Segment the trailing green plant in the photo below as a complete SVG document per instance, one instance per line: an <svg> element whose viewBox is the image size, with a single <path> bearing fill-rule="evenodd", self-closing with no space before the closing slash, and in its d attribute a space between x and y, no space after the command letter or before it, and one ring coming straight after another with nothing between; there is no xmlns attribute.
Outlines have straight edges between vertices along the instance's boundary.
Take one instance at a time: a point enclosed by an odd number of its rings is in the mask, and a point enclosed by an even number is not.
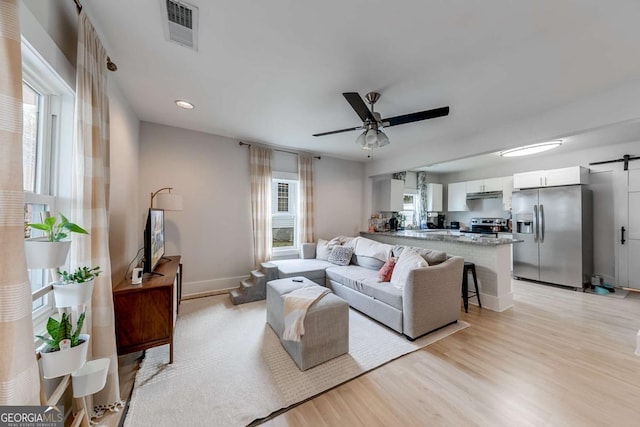
<svg viewBox="0 0 640 427"><path fill-rule="evenodd" d="M89 234L86 230L76 224L69 222L67 218L62 214L60 212L60 222L54 217L48 217L44 219L42 223L31 223L27 224L28 227L39 230L44 231L47 240L51 242L57 242L67 237L69 233L73 232L81 234Z"/></svg>
<svg viewBox="0 0 640 427"><path fill-rule="evenodd" d="M88 268L90 267L78 267L74 272L70 273L66 271L58 271L61 281L67 284L72 283L83 283L92 280L99 275L103 271L99 271L100 267Z"/></svg>
<svg viewBox="0 0 640 427"><path fill-rule="evenodd" d="M81 313L78 319L75 331L72 331L71 318L67 313L63 312L60 321L57 320L51 317L48 319L46 327L49 337L38 335L36 337L44 341L48 346L47 352L51 352L60 351L60 342L68 338L70 341L70 347L75 347L81 343L79 338L85 317L85 312Z"/></svg>

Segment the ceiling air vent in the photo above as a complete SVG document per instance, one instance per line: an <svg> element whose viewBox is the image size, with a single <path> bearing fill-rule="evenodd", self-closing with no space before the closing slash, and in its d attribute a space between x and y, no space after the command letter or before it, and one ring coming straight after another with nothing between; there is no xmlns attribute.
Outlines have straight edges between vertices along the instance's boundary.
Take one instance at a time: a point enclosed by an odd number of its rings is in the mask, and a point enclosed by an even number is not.
<svg viewBox="0 0 640 427"><path fill-rule="evenodd" d="M197 50L198 32L198 9L197 7L182 1L161 0L164 25L165 38L169 40L192 49Z"/></svg>

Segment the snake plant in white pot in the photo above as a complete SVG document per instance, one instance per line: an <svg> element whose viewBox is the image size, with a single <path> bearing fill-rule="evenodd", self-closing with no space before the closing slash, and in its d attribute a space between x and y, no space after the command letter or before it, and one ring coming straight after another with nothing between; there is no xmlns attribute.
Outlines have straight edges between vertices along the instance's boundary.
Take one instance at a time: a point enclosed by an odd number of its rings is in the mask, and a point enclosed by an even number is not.
<svg viewBox="0 0 640 427"><path fill-rule="evenodd" d="M76 224L69 222L65 215L59 214L60 220L55 217L48 216L43 219L42 223L33 223L27 224L27 227L45 232L43 237L38 237L25 239L25 252L28 269L36 269L57 268L65 263L71 242L65 238L71 233L89 234L86 230Z"/></svg>
<svg viewBox="0 0 640 427"><path fill-rule="evenodd" d="M53 287L56 307L60 308L65 307L72 307L88 303L91 299L95 279L101 272L99 267L80 267L70 273L66 271L58 271L60 280L53 283Z"/></svg>
<svg viewBox="0 0 640 427"><path fill-rule="evenodd" d="M77 321L75 330L72 329L71 316L65 312L63 312L59 321L51 317L48 319L47 326L48 337L39 335L35 335L46 344L46 348L40 351L42 369L44 378L55 378L69 374L77 370L85 364L90 336L87 334L80 334L85 317L85 313L80 314Z"/></svg>

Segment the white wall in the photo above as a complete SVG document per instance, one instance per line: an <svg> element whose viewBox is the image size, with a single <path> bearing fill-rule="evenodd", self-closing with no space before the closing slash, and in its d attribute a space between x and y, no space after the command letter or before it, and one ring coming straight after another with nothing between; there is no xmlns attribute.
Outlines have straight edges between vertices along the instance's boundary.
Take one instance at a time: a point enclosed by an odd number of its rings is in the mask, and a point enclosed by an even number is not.
<svg viewBox="0 0 640 427"><path fill-rule="evenodd" d="M138 142L140 122L116 83L110 78L109 85L110 131L111 150L110 157L111 168L110 183L109 241L113 287L117 285L124 277L129 264L137 254L140 244L142 233L142 228L138 220L139 204L139 178L138 174L139 154Z"/></svg>
<svg viewBox="0 0 640 427"><path fill-rule="evenodd" d="M316 238L331 238L338 235L357 236L362 229L361 219L366 211L365 207L364 186L364 167L362 163L325 157L320 160L314 160L315 185L314 194L316 234Z"/></svg>
<svg viewBox="0 0 640 427"><path fill-rule="evenodd" d="M201 293L237 287L240 280L248 275L253 266L249 170L249 153L247 147L240 147L234 139L151 123L143 122L140 128L140 207L138 218L140 225L144 222L151 192L163 187L173 187L175 192L183 195L183 212L166 212L166 249L168 254L179 254L183 257L184 271L184 295ZM358 163L324 157L320 160L314 160L315 182L315 219L317 236L326 238L341 234L354 235L358 232L362 208L363 166ZM287 172L297 172L296 156L276 151L272 167Z"/></svg>

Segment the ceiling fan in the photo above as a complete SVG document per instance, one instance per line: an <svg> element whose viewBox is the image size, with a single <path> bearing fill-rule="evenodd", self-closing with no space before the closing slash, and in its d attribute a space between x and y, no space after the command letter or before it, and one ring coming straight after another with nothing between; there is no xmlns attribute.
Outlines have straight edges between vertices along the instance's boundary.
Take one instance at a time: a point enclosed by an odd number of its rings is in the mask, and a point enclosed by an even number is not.
<svg viewBox="0 0 640 427"><path fill-rule="evenodd" d="M389 144L388 137L382 132L381 128L430 119L449 115L449 106L382 119L380 113L374 111L374 105L379 99L381 95L377 92L369 92L365 96L370 105L370 110L357 92L347 92L342 94L363 122L361 126L314 134L316 137L351 131L364 129L364 132L357 138L356 143L360 145L365 149L377 148Z"/></svg>

